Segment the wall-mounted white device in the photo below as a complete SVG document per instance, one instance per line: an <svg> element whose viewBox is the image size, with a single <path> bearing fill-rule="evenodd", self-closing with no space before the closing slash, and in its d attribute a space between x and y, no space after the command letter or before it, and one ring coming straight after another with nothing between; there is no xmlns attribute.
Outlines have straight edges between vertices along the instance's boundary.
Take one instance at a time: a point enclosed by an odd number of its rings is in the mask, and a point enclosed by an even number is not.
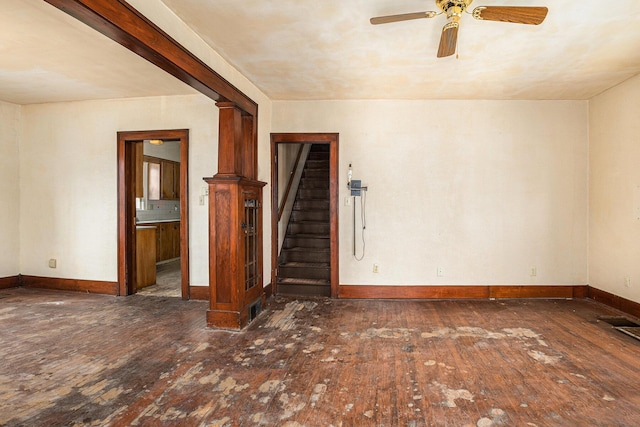
<svg viewBox="0 0 640 427"><path fill-rule="evenodd" d="M352 165L350 162L348 172L347 187L350 191L350 195L354 198L353 209L353 258L360 262L365 256L365 246L366 246L364 233L366 228L366 192L369 188L366 186L362 186L362 181L353 179ZM355 197L361 197L360 210L361 227L362 249L362 255L358 258L356 247L356 231L357 227L356 214L356 208Z"/></svg>
<svg viewBox="0 0 640 427"><path fill-rule="evenodd" d="M347 188L351 191L351 196L357 197L362 195L362 191L367 191L368 188L366 186L362 186L361 180L353 180L352 177L353 174L352 169L352 165L350 162L348 172Z"/></svg>

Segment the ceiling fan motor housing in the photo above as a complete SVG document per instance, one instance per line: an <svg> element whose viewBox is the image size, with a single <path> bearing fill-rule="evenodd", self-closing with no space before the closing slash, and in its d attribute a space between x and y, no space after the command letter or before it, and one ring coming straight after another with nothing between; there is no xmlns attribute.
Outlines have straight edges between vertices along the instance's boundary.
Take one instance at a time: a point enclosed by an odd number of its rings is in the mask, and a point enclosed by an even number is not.
<svg viewBox="0 0 640 427"><path fill-rule="evenodd" d="M462 15L466 10L473 0L436 0L436 4L438 8L445 12L448 18L452 18L452 16L456 20L460 19Z"/></svg>

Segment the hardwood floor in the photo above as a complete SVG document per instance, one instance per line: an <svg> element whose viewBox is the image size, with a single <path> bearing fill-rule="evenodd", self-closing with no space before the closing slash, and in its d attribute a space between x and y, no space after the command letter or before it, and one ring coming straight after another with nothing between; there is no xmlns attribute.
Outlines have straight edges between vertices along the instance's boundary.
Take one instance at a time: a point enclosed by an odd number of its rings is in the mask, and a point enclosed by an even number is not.
<svg viewBox="0 0 640 427"><path fill-rule="evenodd" d="M206 301L186 301L176 298L117 297L16 288L0 291L0 425L13 426L149 425L170 426L633 426L640 420L640 342L612 328L597 317L620 314L588 300L420 301L297 299L276 298L246 330L234 333L209 329L205 326Z"/></svg>
<svg viewBox="0 0 640 427"><path fill-rule="evenodd" d="M182 296L181 281L181 262L179 258L178 259L165 263L157 264L156 269L156 284L143 288L138 290L137 294L144 296L169 297L176 297L180 298Z"/></svg>

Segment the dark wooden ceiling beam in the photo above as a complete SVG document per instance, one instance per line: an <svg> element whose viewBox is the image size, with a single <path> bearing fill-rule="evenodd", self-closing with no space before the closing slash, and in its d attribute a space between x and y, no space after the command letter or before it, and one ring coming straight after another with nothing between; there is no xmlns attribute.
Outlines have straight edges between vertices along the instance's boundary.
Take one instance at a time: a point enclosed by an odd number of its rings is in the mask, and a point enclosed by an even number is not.
<svg viewBox="0 0 640 427"><path fill-rule="evenodd" d="M246 114L256 117L258 108L256 103L194 55L134 8L123 0L43 0L72 16L154 64L215 101L232 101Z"/></svg>

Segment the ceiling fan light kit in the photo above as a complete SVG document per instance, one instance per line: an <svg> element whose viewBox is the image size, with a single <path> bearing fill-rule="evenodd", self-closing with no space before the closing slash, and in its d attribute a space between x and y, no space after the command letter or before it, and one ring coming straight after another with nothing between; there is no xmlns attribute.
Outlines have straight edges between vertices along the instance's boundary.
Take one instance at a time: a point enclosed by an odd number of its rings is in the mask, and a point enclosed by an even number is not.
<svg viewBox="0 0 640 427"><path fill-rule="evenodd" d="M457 35L461 18L471 4L474 0L435 0L436 5L441 12L430 11L392 15L371 18L370 22L374 25L424 18L433 18L441 14L446 14L448 22L443 28L437 57L446 57L454 54L457 46ZM544 21L548 12L547 7L511 6L478 6L470 13L476 20L487 21L507 22L531 25L538 25Z"/></svg>

